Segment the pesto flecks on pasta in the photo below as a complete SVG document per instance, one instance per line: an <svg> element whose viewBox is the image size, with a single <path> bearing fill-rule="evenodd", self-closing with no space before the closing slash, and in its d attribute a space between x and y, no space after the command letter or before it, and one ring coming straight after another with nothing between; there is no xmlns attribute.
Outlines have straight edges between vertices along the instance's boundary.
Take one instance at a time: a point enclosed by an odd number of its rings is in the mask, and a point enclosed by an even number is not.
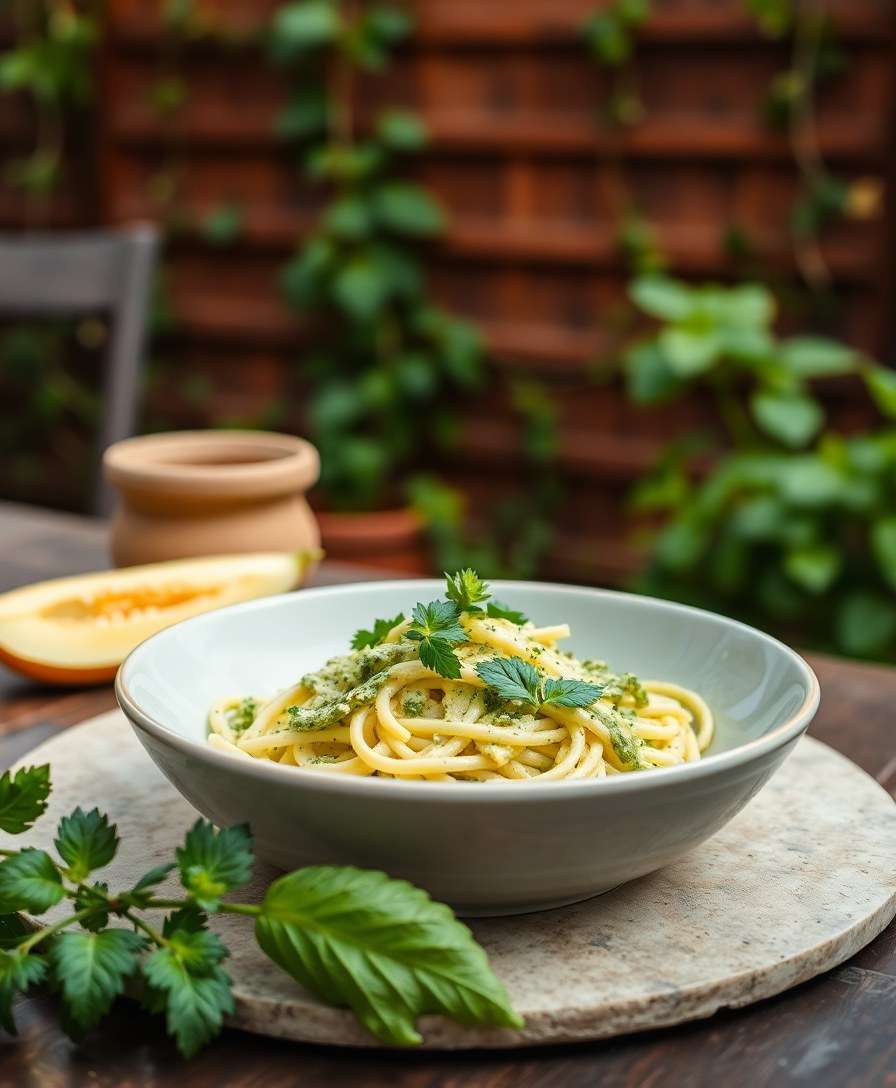
<svg viewBox="0 0 896 1088"><path fill-rule="evenodd" d="M267 701L256 696L223 699L211 708L209 742L217 749L239 757L265 759L299 769L328 773L438 781L542 781L596 778L699 760L713 737L713 715L699 694L667 681L640 681L635 675L612 673L604 661L581 660L557 647L570 634L567 624L539 627L513 608L493 600L488 586L470 570L447 576L446 599L417 605L411 614L376 620L371 630L356 631L351 649Z"/></svg>

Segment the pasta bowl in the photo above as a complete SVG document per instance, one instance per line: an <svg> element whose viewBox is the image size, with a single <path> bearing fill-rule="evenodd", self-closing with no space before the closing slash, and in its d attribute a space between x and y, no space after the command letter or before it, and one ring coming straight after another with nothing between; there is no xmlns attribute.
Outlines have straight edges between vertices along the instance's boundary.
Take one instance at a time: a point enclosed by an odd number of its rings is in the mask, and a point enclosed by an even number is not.
<svg viewBox="0 0 896 1088"><path fill-rule="evenodd" d="M284 869L325 862L377 868L414 882L465 915L498 915L545 909L585 899L669 864L719 830L754 796L792 749L818 709L819 689L815 675L800 655L769 636L731 619L679 604L611 591L527 582L495 582L494 594L539 624L570 624L569 648L582 658L607 658L614 667L695 690L711 708L717 724L713 741L700 761L573 781L412 781L324 773L218 751L207 742L209 707L226 696L249 692L268 697L347 648L353 632L379 616L391 616L444 593L441 580L401 580L312 589L228 607L175 624L145 641L128 656L115 681L118 701L151 759L192 806L218 825L250 824L258 857Z"/></svg>

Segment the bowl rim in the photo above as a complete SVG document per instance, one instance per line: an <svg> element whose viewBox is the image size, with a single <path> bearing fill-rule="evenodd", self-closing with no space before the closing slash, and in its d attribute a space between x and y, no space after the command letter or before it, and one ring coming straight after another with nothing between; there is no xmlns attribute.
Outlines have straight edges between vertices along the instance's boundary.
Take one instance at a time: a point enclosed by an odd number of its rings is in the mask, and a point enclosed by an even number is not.
<svg viewBox="0 0 896 1088"><path fill-rule="evenodd" d="M746 633L769 646L794 663L806 682L807 695L793 715L761 736L696 762L655 768L647 772L569 781L501 783L479 782L472 790L458 789L458 783L405 781L368 777L332 775L285 766L263 759L240 759L180 734L142 709L128 687L129 674L150 646L176 628L212 622L217 615L282 607L287 601L343 596L367 588L426 591L439 590L445 583L439 579L386 579L309 588L231 605L179 621L144 640L127 655L115 677L115 694L120 707L135 729L143 729L161 744L216 767L238 773L261 782L291 782L304 789L374 797L464 802L470 800L504 803L523 800L557 800L591 794L610 795L699 781L753 762L796 740L805 730L816 713L820 700L820 686L815 672L800 654L779 640L747 624L712 611L650 596L576 585L518 580L491 580L490 585L502 592L520 588L577 596L584 593L596 600L642 602L681 614L711 617Z"/></svg>

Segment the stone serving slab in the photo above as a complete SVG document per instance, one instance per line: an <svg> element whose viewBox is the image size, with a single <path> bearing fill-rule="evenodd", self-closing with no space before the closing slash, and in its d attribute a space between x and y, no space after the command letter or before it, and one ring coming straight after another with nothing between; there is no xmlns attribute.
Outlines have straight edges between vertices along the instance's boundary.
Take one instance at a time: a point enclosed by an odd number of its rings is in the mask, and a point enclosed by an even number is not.
<svg viewBox="0 0 896 1088"><path fill-rule="evenodd" d="M723 1007L740 1007L783 991L841 963L879 934L896 914L896 803L869 776L827 746L807 738L757 797L720 833L679 862L585 903L535 914L469 922L527 1024L521 1031L466 1028L435 1015L420 1021L427 1048L511 1047L597 1039L706 1017ZM151 866L169 860L196 815L145 755L124 717L117 710L72 727L28 754L21 764L51 763L53 791L49 810L28 836L28 844L51 850L56 821L75 806L100 806L117 823L122 842L117 859L100 874L113 888L129 885ZM226 966L233 980L237 1010L230 1024L248 1031L297 1040L349 1046L378 1046L347 1012L322 1005L266 959L255 944L249 919L225 915L212 923L233 954ZM238 898L254 902L277 872L258 863L250 886ZM177 894L173 882L159 893Z"/></svg>

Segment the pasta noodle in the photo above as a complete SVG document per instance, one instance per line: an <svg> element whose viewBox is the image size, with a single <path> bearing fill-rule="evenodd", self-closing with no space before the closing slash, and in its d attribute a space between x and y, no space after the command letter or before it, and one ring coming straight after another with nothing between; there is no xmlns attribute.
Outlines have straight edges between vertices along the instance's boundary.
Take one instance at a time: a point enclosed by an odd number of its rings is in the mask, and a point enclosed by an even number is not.
<svg viewBox="0 0 896 1088"><path fill-rule="evenodd" d="M668 681L640 681L630 674L613 674L604 662L580 660L557 646L570 633L566 624L539 627L473 608L458 612L452 648L460 675L446 677L422 661L421 638L412 621L404 618L383 632L379 641L335 658L267 701L233 696L215 703L209 714L209 743L235 757L270 760L303 771L416 780L517 782L591 779L699 760L713 738L713 716L699 694ZM507 691L483 679L496 661L546 685L533 701L507 697ZM574 686L578 705L563 705L563 698L549 699L550 691L565 691ZM549 688L554 680L568 686Z"/></svg>

